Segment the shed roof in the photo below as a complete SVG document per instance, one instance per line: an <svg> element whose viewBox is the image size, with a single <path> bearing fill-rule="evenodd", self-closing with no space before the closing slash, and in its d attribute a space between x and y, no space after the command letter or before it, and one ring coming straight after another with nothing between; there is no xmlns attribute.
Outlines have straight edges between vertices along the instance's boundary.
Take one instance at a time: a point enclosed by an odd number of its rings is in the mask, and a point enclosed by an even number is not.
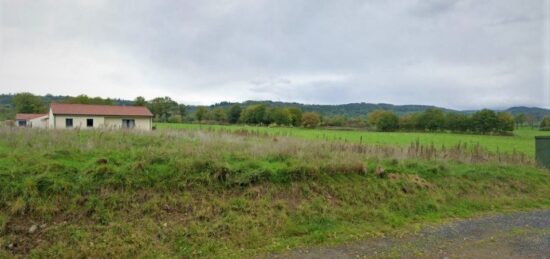
<svg viewBox="0 0 550 259"><path fill-rule="evenodd" d="M46 116L49 114L39 114L21 113L17 113L16 116L16 120L29 120L34 119L40 117Z"/></svg>
<svg viewBox="0 0 550 259"><path fill-rule="evenodd" d="M133 116L148 117L152 117L153 115L147 107L141 106L125 106L103 105L77 104L72 104L52 103L50 107L54 115L88 115L111 116Z"/></svg>

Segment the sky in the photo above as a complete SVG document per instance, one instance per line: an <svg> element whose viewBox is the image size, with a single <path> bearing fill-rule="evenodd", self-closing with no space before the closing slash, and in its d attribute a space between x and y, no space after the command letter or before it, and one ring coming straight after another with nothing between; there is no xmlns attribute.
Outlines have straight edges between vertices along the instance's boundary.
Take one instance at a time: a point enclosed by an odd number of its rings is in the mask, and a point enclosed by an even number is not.
<svg viewBox="0 0 550 259"><path fill-rule="evenodd" d="M94 1L70 0L0 0L0 93L31 92L37 94L86 95L130 99L141 95L149 99L160 96L169 96L180 103L206 105L224 101L266 100L299 102L313 104L340 104L357 102L434 105L456 109L503 108L520 105L550 108L550 0L361 0L251 0L143 1L100 0Z"/></svg>

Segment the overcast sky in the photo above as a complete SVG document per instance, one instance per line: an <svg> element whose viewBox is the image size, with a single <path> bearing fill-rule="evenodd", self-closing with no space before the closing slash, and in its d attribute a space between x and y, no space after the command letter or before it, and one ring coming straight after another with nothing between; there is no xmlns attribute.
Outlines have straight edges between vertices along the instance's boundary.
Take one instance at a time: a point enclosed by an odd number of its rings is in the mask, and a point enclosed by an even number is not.
<svg viewBox="0 0 550 259"><path fill-rule="evenodd" d="M518 105L550 107L550 0L416 0L310 1L288 0L171 1L109 0L100 1L54 0L50 1L0 0L0 93L31 92L37 94L86 95L132 99L140 94L148 99L165 95L185 104L210 104L222 101L269 100L325 104L338 104L354 102L381 102L399 104L427 104L459 109L500 108Z"/></svg>

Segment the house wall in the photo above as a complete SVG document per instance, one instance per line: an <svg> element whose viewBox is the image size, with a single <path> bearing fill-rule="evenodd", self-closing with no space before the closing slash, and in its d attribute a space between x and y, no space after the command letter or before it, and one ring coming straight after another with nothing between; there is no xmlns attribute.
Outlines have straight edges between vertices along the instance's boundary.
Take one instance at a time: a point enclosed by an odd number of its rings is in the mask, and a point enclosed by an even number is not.
<svg viewBox="0 0 550 259"><path fill-rule="evenodd" d="M105 123L106 127L111 128L121 128L122 126L122 119L134 119L135 121L135 127L136 129L145 130L151 130L152 126L151 122L151 118L145 117L105 117Z"/></svg>
<svg viewBox="0 0 550 259"><path fill-rule="evenodd" d="M48 122L48 128L55 128L55 119L51 108L49 109Z"/></svg>
<svg viewBox="0 0 550 259"><path fill-rule="evenodd" d="M145 117L114 117L92 116L81 116L59 115L55 115L53 120L50 118L50 127L54 129L54 126L59 129L66 128L66 118L73 118L73 128L79 128L83 129L87 128L86 119L94 119L94 124L93 128L110 128L114 129L118 128L122 128L122 119L135 119L135 128L142 130L151 130L152 126L151 118Z"/></svg>
<svg viewBox="0 0 550 259"><path fill-rule="evenodd" d="M61 115L55 115L54 118L55 128L60 129L67 128L66 125L66 119L68 118L72 118L73 120L73 128L80 128L82 129L87 128L86 120L89 119L93 119L94 123L93 128L100 128L104 127L104 117L100 116L81 116Z"/></svg>
<svg viewBox="0 0 550 259"><path fill-rule="evenodd" d="M43 116L41 117L36 118L29 120L27 122L30 127L37 128L44 128L48 127L48 116Z"/></svg>

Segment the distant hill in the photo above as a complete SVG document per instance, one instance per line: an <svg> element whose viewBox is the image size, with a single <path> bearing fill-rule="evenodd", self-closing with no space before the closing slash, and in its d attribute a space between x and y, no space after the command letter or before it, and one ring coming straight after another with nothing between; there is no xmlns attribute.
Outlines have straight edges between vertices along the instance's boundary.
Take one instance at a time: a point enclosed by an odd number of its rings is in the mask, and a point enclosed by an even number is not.
<svg viewBox="0 0 550 259"><path fill-rule="evenodd" d="M48 104L52 102L62 102L67 99L71 98L71 96L56 95L46 94L48 95L40 96L44 102L44 103ZM13 94L0 94L0 106L7 106L11 107L13 104L12 100L14 96ZM109 99L111 100L117 105L130 105L134 102L133 101L121 99Z"/></svg>
<svg viewBox="0 0 550 259"><path fill-rule="evenodd" d="M528 107L521 106L517 107L512 107L505 110L505 111L510 113L513 115L521 114L521 113L534 116L536 120L540 120L545 117L550 115L550 110L548 109L541 108L535 107Z"/></svg>
<svg viewBox="0 0 550 259"><path fill-rule="evenodd" d="M298 107L305 111L317 112L325 116L342 115L352 117L363 116L372 111L381 109L386 110L390 110L400 115L413 112L420 112L430 108L438 108L447 111L452 111L454 110L434 106L422 105L396 105L380 103L381 104L365 103L355 103L336 105L327 105L303 104L292 102L259 101L246 101L240 104L244 106L259 104L264 104L269 107L280 107L282 106L286 107L290 106L294 107ZM227 108L233 105L235 103L223 102L210 106L213 107L218 107ZM191 106L189 110L194 110L195 107Z"/></svg>
<svg viewBox="0 0 550 259"><path fill-rule="evenodd" d="M355 117L365 115L368 113L379 109L392 111L400 115L416 112L421 112L429 108L436 108L444 110L446 112L453 112L472 113L477 110L455 110L441 107L425 105L398 105L379 103L381 104L367 103L355 103L336 105L325 105L303 104L292 102L257 101L246 101L240 104L244 106L259 104L264 104L269 107L292 106L301 108L304 111L310 111L317 112L325 116L342 115L350 117ZM512 107L501 111L508 112L514 115L522 113L533 116L538 120L540 120L546 116L550 116L550 110L536 107ZM236 103L225 102L215 104L209 107L217 107L228 108ZM197 106L189 106L191 112L195 110Z"/></svg>
<svg viewBox="0 0 550 259"><path fill-rule="evenodd" d="M260 104L264 104L269 107L286 107L290 106L294 107L298 107L304 111L308 111L317 112L325 116L343 115L349 117L365 116L368 113L380 109L392 111L400 115L416 112L421 112L429 108L438 108L448 112L455 112L472 113L476 111L468 110L462 111L427 105L397 105L381 103L377 104L371 103L354 103L335 105L302 104L294 102L264 101L249 101L251 100L240 103L242 106L246 106ZM503 110L514 115L522 113L534 116L538 121L546 116L550 116L550 110L542 108L518 106L520 107L513 107ZM8 94L0 94L0 112L12 109L12 99L14 95ZM71 96L53 95L41 96L45 103L60 102ZM228 109L236 103L228 102L222 102L209 106L213 108L220 107ZM116 105L132 105L133 101L121 99L111 99ZM192 113L196 110L198 106L188 105L188 112Z"/></svg>
<svg viewBox="0 0 550 259"><path fill-rule="evenodd" d="M0 94L0 121L8 119L13 119L15 116L15 108L13 104L13 97L16 95L10 94ZM72 97L70 96L54 95L48 94L43 96L39 96L42 100L44 104L48 105L53 102L62 102ZM126 100L120 99L111 99L115 105L132 105L133 101Z"/></svg>

